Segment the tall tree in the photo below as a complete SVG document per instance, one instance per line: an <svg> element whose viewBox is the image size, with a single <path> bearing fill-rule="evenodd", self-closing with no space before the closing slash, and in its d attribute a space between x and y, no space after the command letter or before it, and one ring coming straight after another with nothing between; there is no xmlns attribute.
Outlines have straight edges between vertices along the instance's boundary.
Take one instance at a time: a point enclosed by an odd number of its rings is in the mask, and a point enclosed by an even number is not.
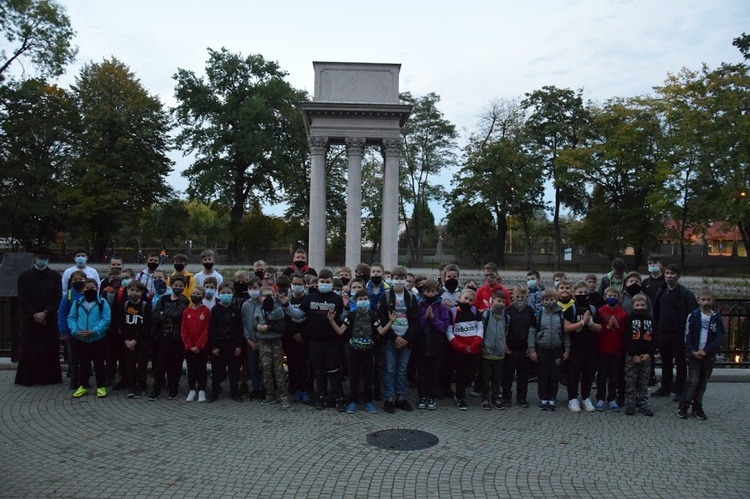
<svg viewBox="0 0 750 499"><path fill-rule="evenodd" d="M563 151L580 147L584 142L588 131L590 119L588 111L583 102L582 89L575 91L567 88L561 89L554 86L545 86L538 90L527 94L522 104L530 113L527 123L528 141L531 148L543 161L548 178L552 180L555 195L553 215L555 263L558 267L562 261L562 241L560 223L561 206L581 209L585 197L582 190L583 184L571 176L566 164L560 158Z"/></svg>
<svg viewBox="0 0 750 499"><path fill-rule="evenodd" d="M430 178L456 162L455 148L458 135L455 126L448 121L437 107L441 97L434 93L415 98L411 93L407 92L400 95L402 103L413 105L411 116L402 129L403 149L401 170L404 174L401 183L402 194L401 214L405 225L407 221L404 201L410 204L413 210L412 217L412 230L407 229L407 237L415 265L421 265L423 260L423 240L425 228L424 211L415 207L426 206L430 200L438 199L443 192L442 187L431 183Z"/></svg>
<svg viewBox="0 0 750 499"><path fill-rule="evenodd" d="M69 206L68 218L87 230L93 242L96 257L103 256L110 237L124 225L131 224L156 200L162 199L168 191L165 181L173 163L166 156L170 143L168 135L170 128L169 117L158 98L149 94L135 76L123 62L114 58L98 63L88 63L83 67L72 88L82 132L75 141L75 158L67 178L68 187L64 197Z"/></svg>
<svg viewBox="0 0 750 499"><path fill-rule="evenodd" d="M0 87L0 211L3 215L0 219L0 233L22 240L25 247L30 248L35 240L48 242L56 231L63 229L67 223L64 207L60 205L61 181L70 166L72 155L72 143L75 132L76 116L73 103L67 91L41 80L31 79Z"/></svg>
<svg viewBox="0 0 750 499"><path fill-rule="evenodd" d="M6 77L13 63L28 61L36 68L39 76L55 77L62 74L66 65L73 61L78 49L70 44L75 35L64 7L54 0L0 0L0 32L9 44L7 52L5 48L0 50L0 82Z"/></svg>
<svg viewBox="0 0 750 499"><path fill-rule="evenodd" d="M231 207L231 231L235 236L230 246L230 254L235 257L240 253L239 226L245 211L256 201L269 202L280 201L285 190L295 189L306 191L307 183L304 168L307 148L302 117L294 105L307 98L305 93L292 87L285 79L287 75L276 62L266 60L260 55L241 56L223 48L217 51L210 49L205 78L197 76L193 71L179 69L175 75L178 106L173 111L181 129L176 142L188 154L194 154L196 159L183 174L191 183L188 189L189 196L199 196Z"/></svg>
<svg viewBox="0 0 750 499"><path fill-rule="evenodd" d="M494 252L495 242L493 235L495 231L495 225L492 213L486 206L480 203L472 204L462 202L454 205L447 215L447 232L453 238L455 251L458 256L469 256L474 266L481 267L485 256Z"/></svg>

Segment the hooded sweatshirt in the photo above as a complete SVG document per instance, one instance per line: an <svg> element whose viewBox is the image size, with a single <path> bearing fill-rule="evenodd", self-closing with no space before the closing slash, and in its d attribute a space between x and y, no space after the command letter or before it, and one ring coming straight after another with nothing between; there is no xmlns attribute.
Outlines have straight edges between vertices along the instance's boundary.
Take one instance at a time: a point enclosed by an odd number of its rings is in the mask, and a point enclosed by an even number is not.
<svg viewBox="0 0 750 499"><path fill-rule="evenodd" d="M507 319L505 311L498 316L490 310L483 312L484 334L482 345L482 358L489 360L499 360L504 359L506 351L506 335Z"/></svg>

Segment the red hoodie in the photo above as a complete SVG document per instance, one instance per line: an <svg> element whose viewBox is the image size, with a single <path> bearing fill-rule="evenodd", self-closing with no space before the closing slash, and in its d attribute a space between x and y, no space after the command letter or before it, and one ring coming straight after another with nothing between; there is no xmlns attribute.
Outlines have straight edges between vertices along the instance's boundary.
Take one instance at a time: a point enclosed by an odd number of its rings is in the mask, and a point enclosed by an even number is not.
<svg viewBox="0 0 750 499"><path fill-rule="evenodd" d="M201 304L197 309L190 306L184 310L182 318L181 329L181 335L186 351L190 350L194 347L198 347L201 351L206 349L210 319L210 311L207 306Z"/></svg>
<svg viewBox="0 0 750 499"><path fill-rule="evenodd" d="M612 308L607 305L602 306L598 311L601 321L601 330L598 335L598 352L609 354L621 354L623 351L623 332L625 328L627 320L627 313L619 304ZM615 329L609 329L609 320L614 317L618 325Z"/></svg>
<svg viewBox="0 0 750 499"><path fill-rule="evenodd" d="M511 293L499 283L494 286L496 287L490 288L487 284L483 284L477 291L473 305L481 312L491 308L492 304L492 295L495 290L502 290L505 294L505 299L506 307L510 307L512 302Z"/></svg>
<svg viewBox="0 0 750 499"><path fill-rule="evenodd" d="M481 353L483 338L483 322L480 314L473 305L470 310L465 312L458 307L451 309L450 320L449 326L446 334L452 349L464 353L477 355Z"/></svg>

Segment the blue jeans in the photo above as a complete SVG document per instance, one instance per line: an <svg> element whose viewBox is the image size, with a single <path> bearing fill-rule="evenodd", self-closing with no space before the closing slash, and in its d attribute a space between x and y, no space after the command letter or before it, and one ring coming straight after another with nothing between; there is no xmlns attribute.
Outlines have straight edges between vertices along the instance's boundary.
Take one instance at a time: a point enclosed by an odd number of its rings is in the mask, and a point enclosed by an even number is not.
<svg viewBox="0 0 750 499"><path fill-rule="evenodd" d="M383 395L385 400L394 400L394 391L398 399L402 398L406 395L407 385L406 381L408 364L411 351L411 347L405 346L399 349L395 347L395 342L391 340L387 340L382 351L385 358L385 372L383 378Z"/></svg>

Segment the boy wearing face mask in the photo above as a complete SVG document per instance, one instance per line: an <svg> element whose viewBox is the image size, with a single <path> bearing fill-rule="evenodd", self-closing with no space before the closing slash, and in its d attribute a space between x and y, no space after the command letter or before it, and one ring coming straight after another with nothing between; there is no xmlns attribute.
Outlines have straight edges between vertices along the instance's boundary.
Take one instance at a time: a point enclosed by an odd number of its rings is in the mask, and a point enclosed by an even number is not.
<svg viewBox="0 0 750 499"><path fill-rule="evenodd" d="M674 401L679 401L687 377L685 347L685 336L684 325L689 314L699 307L694 294L689 290L678 283L680 276L680 268L675 264L669 264L664 272L665 283L657 292L654 304L654 316L657 326L657 335L662 362L662 376L660 388L651 395L656 397L669 396L674 392ZM676 365L676 376L673 383L672 365Z"/></svg>
<svg viewBox="0 0 750 499"><path fill-rule="evenodd" d="M265 406L276 403L280 403L283 410L289 408L287 379L283 366L283 358L282 339L285 329L285 315L283 310L274 298L274 289L270 286L262 286L260 298L261 304L255 311L253 327L256 332L259 356L266 395L265 399L260 403Z"/></svg>
<svg viewBox="0 0 750 499"><path fill-rule="evenodd" d="M604 298L607 303L598 309L602 325L598 337L597 368L597 402L595 408L597 412L603 412L607 406L612 412L620 412L620 407L617 401L617 393L621 381L623 362L623 335L628 315L619 303L620 294L615 287L610 287L605 290Z"/></svg>
<svg viewBox="0 0 750 499"><path fill-rule="evenodd" d="M158 357L154 379L154 388L147 400L153 401L159 398L161 389L166 374L167 385L169 390L168 399L171 400L177 398L182 366L184 347L181 336L182 315L190 302L183 294L185 287L185 280L183 276L178 275L171 278L172 283L171 294L161 297L153 311L153 319L152 336L158 343Z"/></svg>
<svg viewBox="0 0 750 499"><path fill-rule="evenodd" d="M544 287L541 283L541 280L539 272L535 270L530 270L527 274L527 304L536 312L540 311L543 307L541 297Z"/></svg>
<svg viewBox="0 0 750 499"><path fill-rule="evenodd" d="M483 326L481 313L472 304L475 300L475 292L465 289L460 295L458 305L451 312L451 319L446 334L449 343L453 354L453 358L456 374L456 388L455 393L458 409L464 411L468 409L466 401L466 386L474 380L479 370L482 350Z"/></svg>
<svg viewBox="0 0 750 499"><path fill-rule="evenodd" d="M313 374L310 366L308 346L303 336L303 331L306 322L306 318L293 318L287 314L285 331L282 342L283 350L287 357L289 386L289 392L294 394L295 400L309 405L311 399ZM291 275L290 291L287 295L289 305L294 308L299 308L306 296L304 281L304 277L300 272L296 272Z"/></svg>
<svg viewBox="0 0 750 499"><path fill-rule="evenodd" d="M229 371L230 397L237 402L242 402L242 398L239 393L239 370L241 362L243 339L243 322L241 312L234 299L232 286L224 282L219 288L218 305L211 310L209 330L209 344L211 351L212 375L212 383L211 392L208 402L213 402L218 399L220 384Z"/></svg>
<svg viewBox="0 0 750 499"><path fill-rule="evenodd" d="M173 262L174 270L168 281L169 287L172 287L172 278L176 276L182 276L185 284L183 293L186 297L191 295L193 289L196 283L193 274L186 269L188 259L186 255L182 254L176 254L173 258Z"/></svg>
<svg viewBox="0 0 750 499"><path fill-rule="evenodd" d="M505 408L500 397L503 372L503 361L508 353L506 333L507 325L507 317L505 311L505 295L503 291L498 290L493 293L492 307L483 313L484 335L482 345L482 366L483 388L482 401L480 407L485 410L489 410L493 407L500 409Z"/></svg>
<svg viewBox="0 0 750 499"><path fill-rule="evenodd" d="M266 397L260 360L259 343L257 332L254 328L255 313L262 306L261 293L261 280L256 276L248 277L247 284L235 282L234 290L235 294L234 302L241 310L244 331L245 343L243 347L245 351L241 367L240 393L244 394L249 379L253 388L248 394L248 400L256 400L263 401ZM244 293L247 298L241 301L236 297L240 293Z"/></svg>
<svg viewBox="0 0 750 499"><path fill-rule="evenodd" d="M329 321L338 334L343 335L348 332L350 350L349 357L350 388L350 401L346 408L347 413L352 414L356 412L359 394L360 379L363 383L362 397L366 410L370 413L376 413L377 409L372 402L372 377L374 366L372 349L376 335L383 336L387 334L396 319L396 312L390 311L388 323L382 324L377 312L370 310L369 294L365 291L360 289L354 297L356 304L357 310L346 314L341 326L335 322L333 314L329 314Z"/></svg>
<svg viewBox="0 0 750 499"><path fill-rule="evenodd" d="M283 274L289 276L294 272L298 272L304 275L311 275L316 276L318 275L315 269L309 266L307 262L307 254L304 249L298 248L294 254L292 264L284 270Z"/></svg>
<svg viewBox="0 0 750 499"><path fill-rule="evenodd" d="M75 349L77 353L79 362L79 370L78 377L80 385L73 395L74 398L80 398L88 393L87 383L90 376L90 365L94 364L96 383L97 387L96 394L98 398L107 397L105 367L104 363L105 349L103 339L110 324L111 318L111 313L108 303L98 295L99 284L95 279L87 278L84 283L83 296L72 304L67 320L68 328L76 344Z"/></svg>
<svg viewBox="0 0 750 499"><path fill-rule="evenodd" d="M377 310L381 298L390 287L384 280L384 270L382 264L376 262L369 266L370 279L365 286L370 298L370 304L371 310ZM374 347L375 366L373 376L374 396L374 400L382 400L384 396L383 390L384 372L386 368L385 364L386 362L383 342L377 337ZM402 404L404 408L408 402Z"/></svg>
<svg viewBox="0 0 750 499"><path fill-rule="evenodd" d="M68 318L73 304L83 297L83 290L86 278L85 272L77 270L71 273L70 279L71 285L67 292L63 294L57 312L58 325L60 338L65 341L65 350L68 367L68 376L70 379L69 388L73 390L77 389L80 385L78 376L79 372L78 367L79 365L77 353L75 349L77 342L73 341L70 330L68 327ZM87 389L88 378L83 385Z"/></svg>
<svg viewBox="0 0 750 499"><path fill-rule="evenodd" d="M152 325L152 308L150 302L144 298L147 293L146 286L141 281L135 280L129 283L126 290L127 296L122 306L122 311L120 315L119 332L124 368L121 372L121 380L123 387L128 389L127 398L140 398L145 394L147 383L147 368L149 353L150 336Z"/></svg>
<svg viewBox="0 0 750 499"><path fill-rule="evenodd" d="M581 412L581 404L578 399L580 383L580 393L584 409L588 412L592 412L596 410L590 398L591 387L596 370L597 354L597 339L596 335L601 329L601 320L595 307L588 302L588 288L585 282L581 281L573 286L575 303L564 314L564 325L566 334L570 337L570 353L567 371L568 409L575 413Z"/></svg>
<svg viewBox="0 0 750 499"><path fill-rule="evenodd" d="M160 259L158 253L153 251L148 253L146 261L146 268L136 274L135 279L141 281L147 287L147 294L142 298L148 299L155 294L154 281L154 274L159 267Z"/></svg>
<svg viewBox="0 0 750 499"><path fill-rule="evenodd" d="M625 284L620 297L620 305L629 316L633 311L633 297L642 292L641 277L637 271L632 271L625 276ZM648 312L652 314L652 305L650 300L647 295Z"/></svg>
<svg viewBox="0 0 750 499"><path fill-rule="evenodd" d="M186 398L186 402L194 402L198 396L198 402L206 402L207 371L206 362L208 335L210 320L210 310L203 303L205 292L202 286L196 284L190 296L190 306L183 311L181 329L181 336L184 346L184 353L187 363L187 369L189 393Z"/></svg>
<svg viewBox="0 0 750 499"><path fill-rule="evenodd" d="M65 270L62 277L62 292L64 296L69 288L70 279L73 272L78 271L83 271L87 278L93 279L97 284L97 290L100 286L100 280L98 272L94 268L87 266L87 252L83 249L77 249L74 255L74 259L75 265Z"/></svg>
<svg viewBox="0 0 750 499"><path fill-rule="evenodd" d="M561 308L557 303L557 294L552 290L545 290L542 294L543 311L537 312L535 325L530 328L528 339L529 351L528 355L531 361L537 364L538 388L538 394L540 401L540 409L546 411L555 411L559 379L559 367L561 359L568 360L570 352L570 336L565 334L563 313Z"/></svg>
<svg viewBox="0 0 750 499"><path fill-rule="evenodd" d="M626 408L626 415L635 415L637 405L642 414L653 417L653 413L649 407L648 380L654 352L655 328L652 315L647 308L647 295L640 293L633 297L633 310L629 315L624 335L624 348L626 353L625 370L626 392L625 396Z"/></svg>
<svg viewBox="0 0 750 499"><path fill-rule="evenodd" d="M117 330L119 326L119 314L122 304L118 297L122 296L122 292L120 270L110 272L102 286L100 293L110 306L111 314L111 319L110 326L104 339L105 345L105 361L106 385L109 387L113 386L117 372L118 353L121 351L119 337Z"/></svg>
<svg viewBox="0 0 750 499"><path fill-rule="evenodd" d="M497 271L497 265L490 262L483 267L485 282L476 292L476 296L474 302L474 307L480 312L491 308L492 298L491 300L492 294L495 290L502 290L506 296L506 307L510 307L511 301L510 292L501 285Z"/></svg>
<svg viewBox="0 0 750 499"><path fill-rule="evenodd" d="M217 279L213 277L207 277L203 282L204 294L203 303L210 311L217 303L217 289L219 285Z"/></svg>
<svg viewBox="0 0 750 499"><path fill-rule="evenodd" d="M419 304L419 327L410 330L405 339L412 345L418 357L417 363L418 381L418 394L420 399L427 399L426 409L434 411L437 407L435 400L438 394L440 367L441 358L445 349L447 340L446 335L450 320L450 311L439 298L439 292L438 283L432 279L425 279L419 284L422 288Z"/></svg>
<svg viewBox="0 0 750 499"><path fill-rule="evenodd" d="M338 273L338 276L341 281L343 285L343 291L347 291L349 290L348 286L351 281L352 273L351 269L345 266L340 269Z"/></svg>
<svg viewBox="0 0 750 499"><path fill-rule="evenodd" d="M516 379L516 402L520 407L528 408L527 396L530 365L527 355L529 331L536 323L535 310L527 304L526 289L518 285L513 291L512 304L506 311L508 328L507 333L507 352L502 368L502 401L503 407L511 407L512 389L513 380Z"/></svg>
<svg viewBox="0 0 750 499"><path fill-rule="evenodd" d="M442 292L441 297L446 306L453 307L458 303L458 299L461 293L461 289L459 287L459 282L460 270L457 265L451 264L447 264L443 271Z"/></svg>
<svg viewBox="0 0 750 499"><path fill-rule="evenodd" d="M298 319L307 318L307 322L304 329L303 338L308 342L310 359L315 372L315 378L319 397L314 408L320 410L325 409L328 400L335 400L337 412L342 412L346 410L344 402L341 369L341 352L339 335L332 326L329 317L329 313L333 313L333 321L338 323L340 317L343 310L343 302L341 297L333 293L333 273L328 269L322 269L319 275L318 282L318 291L307 295L298 308L290 307L288 297L279 295L279 303L290 317Z"/></svg>
<svg viewBox="0 0 750 499"><path fill-rule="evenodd" d="M214 270L215 260L215 254L211 249L206 249L200 253L203 270L194 276L195 284L205 287L206 278L213 278L216 282L215 287L216 287L223 282L223 277L218 271Z"/></svg>
<svg viewBox="0 0 750 499"><path fill-rule="evenodd" d="M375 343L380 343L382 347L384 364L382 386L382 391L384 399L384 412L393 413L395 409L411 411L413 406L406 400L407 384L407 370L412 351L406 337L412 334L408 331L418 327L418 318L419 308L417 300L406 288L406 270L402 267L396 267L392 273L394 285L381 296L377 310L380 320L380 324L390 324L380 336L382 340L378 339Z"/></svg>
<svg viewBox="0 0 750 499"><path fill-rule="evenodd" d="M652 254L647 257L647 268L649 275L642 283L642 289L652 304L655 300L657 292L664 284L665 280L663 263L663 259L660 255Z"/></svg>

